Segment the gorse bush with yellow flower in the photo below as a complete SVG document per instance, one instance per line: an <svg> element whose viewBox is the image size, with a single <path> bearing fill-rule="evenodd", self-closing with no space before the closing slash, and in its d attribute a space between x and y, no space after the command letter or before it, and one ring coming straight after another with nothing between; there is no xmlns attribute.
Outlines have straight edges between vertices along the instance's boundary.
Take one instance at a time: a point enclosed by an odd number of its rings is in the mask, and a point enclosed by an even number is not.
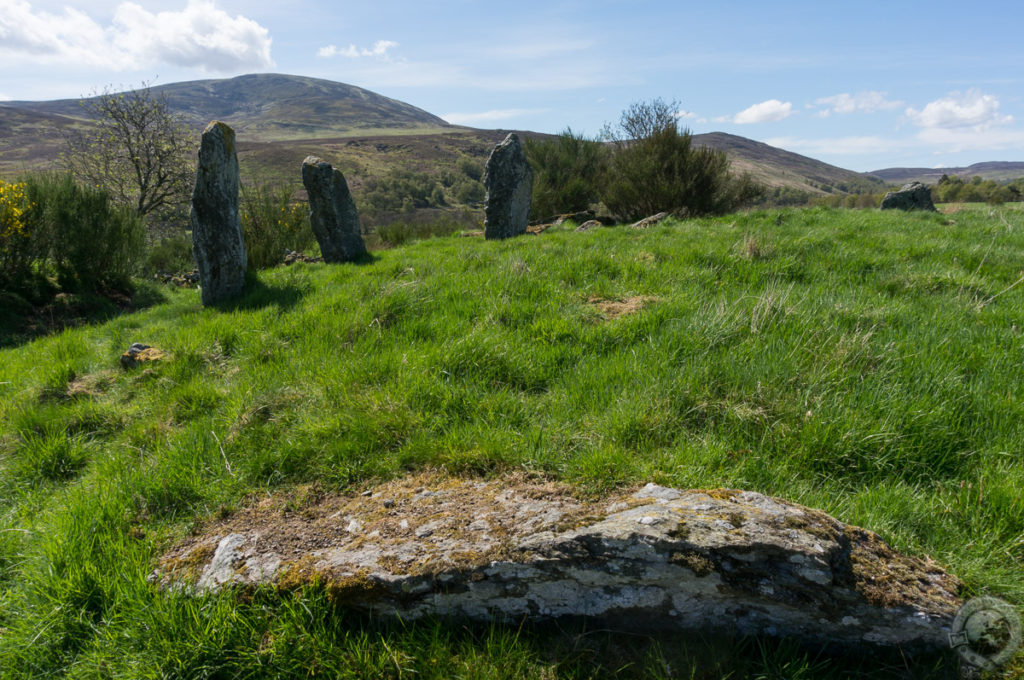
<svg viewBox="0 0 1024 680"><path fill-rule="evenodd" d="M0 275L11 276L28 266L31 261L31 243L30 234L27 228L27 213L34 207L28 196L25 182L11 183L0 180Z"/></svg>
<svg viewBox="0 0 1024 680"><path fill-rule="evenodd" d="M240 193L241 221L250 268L259 269L275 266L282 263L286 250L303 251L311 247L315 241L308 218L308 204L304 202L298 203L293 201L293 191L292 187L263 184L248 187L242 186Z"/></svg>
<svg viewBox="0 0 1024 680"><path fill-rule="evenodd" d="M128 289L144 249L144 229L141 219L128 207L115 204L106 190L77 184L70 175L37 173L16 184L0 182L0 288L11 290L25 287L33 277L48 278L55 275L59 286L65 290L84 291L108 288Z"/></svg>

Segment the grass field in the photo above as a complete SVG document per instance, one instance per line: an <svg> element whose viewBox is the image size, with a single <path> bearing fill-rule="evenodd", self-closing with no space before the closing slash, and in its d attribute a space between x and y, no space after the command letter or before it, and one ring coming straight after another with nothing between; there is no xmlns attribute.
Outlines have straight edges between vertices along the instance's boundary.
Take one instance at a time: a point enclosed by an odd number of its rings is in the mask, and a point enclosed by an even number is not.
<svg viewBox="0 0 1024 680"><path fill-rule="evenodd" d="M664 224L652 229L605 228L577 233L569 226L504 242L450 236L375 253L372 262L356 265L297 265L265 271L236 304L203 310L195 290L167 288L164 304L0 351L0 677L533 677L956 677L955 667L883 654L834 659L771 640L709 640L697 635L652 639L574 627L468 627L445 621L412 625L365 620L335 608L317 589L194 597L158 591L145 580L160 553L201 523L262 496L315 483L318 492L341 490L428 467L477 476L524 469L595 492L653 481L679 487L737 487L785 497L878 532L900 550L934 558L967 583L968 595L991 594L1024 606L1024 212L1009 208L965 210L951 215L815 209L763 212ZM155 345L169 356L148 370L121 371L117 358L133 341Z"/></svg>

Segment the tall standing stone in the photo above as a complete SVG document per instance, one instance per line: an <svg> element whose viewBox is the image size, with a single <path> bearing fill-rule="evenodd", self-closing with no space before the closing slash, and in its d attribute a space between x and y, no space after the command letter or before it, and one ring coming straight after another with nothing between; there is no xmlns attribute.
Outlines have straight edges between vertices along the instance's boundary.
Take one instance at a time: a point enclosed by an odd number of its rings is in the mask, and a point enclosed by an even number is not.
<svg viewBox="0 0 1024 680"><path fill-rule="evenodd" d="M488 159L483 176L483 183L487 191L485 210L485 239L503 239L526 233L532 194L533 173L528 163L517 134L511 133L493 149Z"/></svg>
<svg viewBox="0 0 1024 680"><path fill-rule="evenodd" d="M367 252L362 236L359 215L343 175L329 163L314 156L308 156L302 163L302 178L309 197L311 227L319 243L325 262L342 262L354 260Z"/></svg>
<svg viewBox="0 0 1024 680"><path fill-rule="evenodd" d="M210 305L218 303L238 295L244 286L247 263L247 255L238 211L239 171L235 143L235 134L231 127L221 121L212 121L202 135L191 207L191 220L194 257L199 269L202 305Z"/></svg>

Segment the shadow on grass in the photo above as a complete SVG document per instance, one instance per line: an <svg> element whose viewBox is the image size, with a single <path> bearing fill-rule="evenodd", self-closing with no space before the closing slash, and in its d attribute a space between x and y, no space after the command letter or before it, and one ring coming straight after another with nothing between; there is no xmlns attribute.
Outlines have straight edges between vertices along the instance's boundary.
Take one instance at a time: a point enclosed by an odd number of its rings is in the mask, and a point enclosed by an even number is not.
<svg viewBox="0 0 1024 680"><path fill-rule="evenodd" d="M803 678L925 678L939 680L959 678L959 665L953 652L911 656L899 650L869 647L862 649L828 649L800 644L791 639L718 634L711 632L659 632L626 630L622 623L605 627L599 622L581 618L513 627L496 624L458 624L446 621L423 622L427 631L415 635L433 635L432 631L443 631L436 639L448 640L453 651L467 647L506 650L514 657L519 654L556 668L558 677L626 678L722 678L726 677ZM393 635L402 640L415 624L377 624L385 641Z"/></svg>
<svg viewBox="0 0 1024 680"><path fill-rule="evenodd" d="M247 279L244 289L239 297L212 305L209 307L225 312L257 310L276 305L282 312L288 310L295 306L302 298L306 292L303 287L292 284L279 285L268 284L254 275L250 275Z"/></svg>
<svg viewBox="0 0 1024 680"><path fill-rule="evenodd" d="M121 315L129 314L166 302L167 298L159 286L150 282L140 282L134 291L129 294L116 291L105 291L90 293L75 293L59 292L54 289L43 293L37 289L29 293L22 292L0 291L0 348L15 347L41 337L70 328L103 323Z"/></svg>
<svg viewBox="0 0 1024 680"><path fill-rule="evenodd" d="M480 677L518 677L534 675L540 667L544 677L631 678L909 678L959 679L959 666L953 652L912 656L901 651L874 647L841 650L802 645L788 639L694 632L654 633L630 630L585 619L516 625L466 623L448 619L430 618L407 622L365 616L337 603L325 610L312 606L313 619L287 631L274 631L274 635L313 635L303 628L314 621L320 644L362 642L356 657L373 658L383 652L401 658L412 674L424 677L451 677L464 675L468 663ZM280 606L280 599L269 591L263 591L271 610ZM341 674L355 670L342 664L330 670ZM298 656L290 661L300 666L307 660Z"/></svg>
<svg viewBox="0 0 1024 680"><path fill-rule="evenodd" d="M380 258L369 251L367 251L362 255L350 261L342 264L351 264L359 266L369 265L377 262Z"/></svg>

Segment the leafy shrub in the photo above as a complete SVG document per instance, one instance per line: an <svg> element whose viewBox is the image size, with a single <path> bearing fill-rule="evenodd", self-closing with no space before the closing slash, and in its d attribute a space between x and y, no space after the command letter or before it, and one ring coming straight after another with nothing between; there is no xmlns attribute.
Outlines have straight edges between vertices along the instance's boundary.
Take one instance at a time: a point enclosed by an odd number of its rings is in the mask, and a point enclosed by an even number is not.
<svg viewBox="0 0 1024 680"><path fill-rule="evenodd" d="M240 196L241 220L248 258L248 267L255 269L267 268L281 264L286 250L303 251L311 247L315 240L309 221L308 208L305 203L292 202L292 188L264 184L241 188Z"/></svg>
<svg viewBox="0 0 1024 680"><path fill-rule="evenodd" d="M383 244L390 246L398 246L411 241L420 240L437 236L448 236L466 227L466 225L452 216L441 216L433 220L420 222L401 220L378 226L377 231L378 237Z"/></svg>
<svg viewBox="0 0 1024 680"><path fill-rule="evenodd" d="M180 234L163 238L151 247L147 254L144 268L148 273L163 272L172 272L191 271L194 267L195 263L192 251L191 239L186 234Z"/></svg>
<svg viewBox="0 0 1024 680"><path fill-rule="evenodd" d="M144 248L144 227L141 219L130 207L114 204L106 190L76 184L70 175L31 175L25 182L26 191L32 206L25 214L27 231L34 242L32 250L40 258L45 258L54 267L59 285L66 290L89 291L108 286L123 289L130 288L130 276L135 272Z"/></svg>
<svg viewBox="0 0 1024 680"><path fill-rule="evenodd" d="M605 127L605 135L616 143L602 192L603 203L620 219L633 220L663 211L700 215L727 213L760 196L761 189L748 175L736 176L731 173L725 153L705 147L694 147L689 129L678 130L676 114L679 105L656 100L634 104L622 114L618 128Z"/></svg>
<svg viewBox="0 0 1024 680"><path fill-rule="evenodd" d="M487 192L481 182L467 178L462 178L457 181L454 187L454 192L455 198L459 203L468 204L478 203L484 200Z"/></svg>
<svg viewBox="0 0 1024 680"><path fill-rule="evenodd" d="M33 207L28 196L25 183L8 183L0 180L0 279L15 278L26 269L34 258L32 250L33 240L26 224L26 213Z"/></svg>
<svg viewBox="0 0 1024 680"><path fill-rule="evenodd" d="M360 197L360 207L364 210L375 212L400 211L409 212L415 208L438 207L445 205L443 188L437 179L428 174L401 169L393 169L383 177L369 179Z"/></svg>
<svg viewBox="0 0 1024 680"><path fill-rule="evenodd" d="M599 200L601 183L607 168L609 152L600 141L588 139L567 129L556 138L543 140L527 139L525 147L527 158L534 172L534 178L531 214L536 219L562 213L583 211Z"/></svg>
<svg viewBox="0 0 1024 680"><path fill-rule="evenodd" d="M460 172L471 180L479 182L481 180L483 173L483 166L475 160L468 158L463 158L458 165Z"/></svg>

